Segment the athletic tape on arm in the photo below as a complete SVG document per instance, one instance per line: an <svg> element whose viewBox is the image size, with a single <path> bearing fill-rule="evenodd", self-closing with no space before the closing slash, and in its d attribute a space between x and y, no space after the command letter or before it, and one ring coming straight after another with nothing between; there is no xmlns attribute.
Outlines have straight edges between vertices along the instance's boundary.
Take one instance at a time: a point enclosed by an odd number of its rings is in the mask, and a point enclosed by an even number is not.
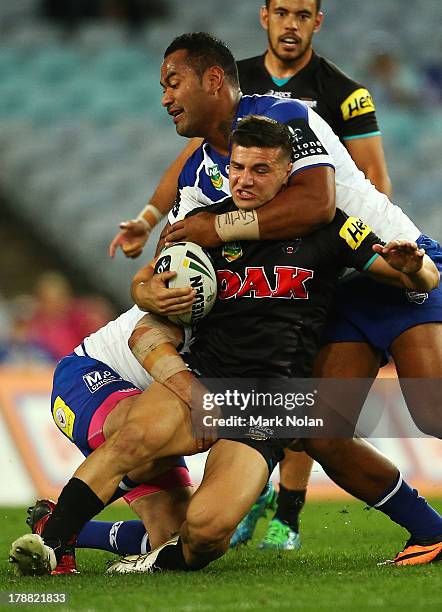
<svg viewBox="0 0 442 612"><path fill-rule="evenodd" d="M151 230L164 216L164 214L152 204L147 204L143 210L140 213L137 218L137 219L145 224L146 229Z"/></svg>
<svg viewBox="0 0 442 612"><path fill-rule="evenodd" d="M218 235L223 242L229 242L237 240L259 240L260 238L258 218L255 210L241 210L237 210L228 212L216 216L215 221L215 228Z"/></svg>

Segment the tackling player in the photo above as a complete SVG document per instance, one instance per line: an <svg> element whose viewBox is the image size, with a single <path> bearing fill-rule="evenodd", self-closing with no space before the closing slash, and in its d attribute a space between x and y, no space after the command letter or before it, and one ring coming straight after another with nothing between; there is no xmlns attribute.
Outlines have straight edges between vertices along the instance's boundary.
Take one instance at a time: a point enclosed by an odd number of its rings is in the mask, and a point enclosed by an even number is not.
<svg viewBox="0 0 442 612"><path fill-rule="evenodd" d="M387 171L381 137L376 118L374 103L368 90L345 74L331 62L315 53L312 47L312 38L322 27L321 0L268 0L260 9L261 26L267 31L268 45L264 54L237 62L241 89L244 94L270 94L285 98L303 99L328 123L344 144L358 167L380 192L391 195L391 183ZM281 483L276 514L262 543L265 548L299 548L300 544L298 517L305 500L306 488L313 461L307 454L287 452L287 459L280 464ZM138 222L124 222L124 228L115 238L111 247L113 254L119 245L128 257L139 255L151 229L172 207L179 172L186 159L186 154L191 154L201 141L195 140L183 152L166 173L146 209L140 213ZM232 545L246 542L251 538L258 518L274 500L274 492L271 487L260 499L233 536Z"/></svg>
<svg viewBox="0 0 442 612"><path fill-rule="evenodd" d="M55 370L51 400L52 416L59 430L87 457L117 431L125 420L135 397L151 384L152 378L134 357L127 343L138 322L144 317L144 313L135 306L87 338L69 355L60 361ZM75 547L98 548L121 554L144 552L158 545L177 531L184 519L192 489L188 470L183 459L172 458L155 465L144 466L125 476L115 489L108 503L124 496L125 500L142 521L114 522L93 522L69 540L53 571L56 575L76 573ZM30 509L27 521L33 533L41 534L56 505L49 500L40 500ZM181 330L169 330L169 340L181 344ZM18 563L21 553L13 544L10 557L11 562ZM24 562L32 560L25 555Z"/></svg>
<svg viewBox="0 0 442 612"><path fill-rule="evenodd" d="M166 88L163 103L173 117L178 133L187 136L204 135L207 141L189 160L180 178L178 200L169 217L171 222L197 205L202 206L228 197L227 172L228 158L222 154L228 147L222 139L222 128L235 117L235 121L250 112L259 112L292 124L296 137L295 149L298 155L288 189L256 215L255 224L241 225L240 219L230 225L223 216L197 215L178 223L168 235L167 240L191 240L207 246L217 244L219 240L248 239L251 227L263 238L289 238L310 230L327 212L327 199L318 195L317 188L327 189L324 173L319 174L323 148L310 151L309 146L317 136L330 154L336 167L336 197L338 205L353 215L367 216L370 224L384 240L405 238L425 244L437 264L442 261L439 244L420 234L419 230L403 212L370 184L357 169L344 148L325 123L309 110L307 114L310 125L305 132L294 101L265 97L245 96L239 100L231 59L229 63L224 46L217 57L218 44L208 36L195 34L177 38L166 52L163 81ZM357 298L360 288L349 282L342 287L341 308L354 319L349 323L342 321L336 343L323 350L315 375L334 378L370 378L376 375L383 351L390 346L395 354L400 374L411 378L413 370L423 378L440 378L442 366L441 341L442 295L440 290L418 296L362 281L362 299ZM352 487L360 485L347 475L347 464L357 461L361 473L374 463L367 448L356 449L358 442L331 440L315 441L309 440L309 453L315 457L334 457L333 479ZM428 379L423 390L402 384L416 423L427 433L438 434L438 421L434 412L439 391ZM185 292L170 291L153 283L134 291L134 298L143 308L167 314L169 308L176 312L189 307L192 298ZM401 483L396 469L390 469L389 475L378 473L377 494L360 487L359 494L366 499L372 497L382 504ZM393 506L399 505L399 495L388 503ZM205 107L205 115L198 114L198 104ZM220 79L219 68L228 69ZM357 299L362 320L354 306ZM425 346L433 346L434 353L426 351ZM345 385L341 402L345 404ZM371 346L360 342L369 339ZM313 138L309 129L316 131ZM416 360L416 350L421 352ZM361 396L361 408L365 398Z"/></svg>
<svg viewBox="0 0 442 612"><path fill-rule="evenodd" d="M285 377L309 375L340 267L350 264L402 287L430 290L440 281L437 269L416 244L396 241L384 247L376 245L377 237L365 226L356 250L351 235L352 220L338 210L331 224L288 246L286 241L247 241L239 245L238 257L232 258L223 245L213 250L220 288L220 298L208 317L195 331L195 339L185 357L195 371L214 377ZM196 452L188 406L163 385L153 383L146 391L131 398L131 407L120 430L89 456L63 490L57 505L42 531L45 544L33 536L42 571L54 565L54 549L58 559L73 532L103 507L123 475L138 466L147 464L162 457ZM151 553L118 561L111 570L118 572L149 571L157 569L198 569L224 553L228 547L231 535L265 483L288 441L277 439L257 440L247 435L242 440L218 439L210 451L202 484L192 499L179 536ZM231 218L238 216L236 206L247 213L260 208L287 184L292 168L292 135L286 126L263 117L250 117L241 121L233 136L230 182L234 204L229 198L218 205ZM408 527L415 536L415 529L442 529L442 519L414 492L409 491L407 513L403 514L401 524ZM146 335L134 332L131 343L140 363L146 363L152 350L152 337L149 329ZM283 273L284 279L272 292L251 270L261 271L261 279L272 279ZM228 274L243 280L235 289L227 283ZM372 253L384 254L397 270ZM174 361L171 386L178 370ZM230 300L232 289L238 299ZM249 352L252 336L256 342ZM20 538L14 546L23 546Z"/></svg>
<svg viewBox="0 0 442 612"><path fill-rule="evenodd" d="M268 45L264 54L237 62L241 89L244 94L271 94L285 98L301 99L314 109L332 128L342 141L358 167L380 192L391 197L391 183L387 171L381 137L376 118L374 103L368 90L345 74L330 61L314 52L311 38L320 30L323 20L320 0L266 0L266 4L260 10L261 25L267 31ZM263 548L298 549L300 545L299 528L299 514L304 504L307 485L313 461L308 455L287 451L286 458L280 465L280 485L277 510L260 545ZM265 509L268 499L262 497L238 528L232 539L233 546L247 541L251 538L258 519Z"/></svg>

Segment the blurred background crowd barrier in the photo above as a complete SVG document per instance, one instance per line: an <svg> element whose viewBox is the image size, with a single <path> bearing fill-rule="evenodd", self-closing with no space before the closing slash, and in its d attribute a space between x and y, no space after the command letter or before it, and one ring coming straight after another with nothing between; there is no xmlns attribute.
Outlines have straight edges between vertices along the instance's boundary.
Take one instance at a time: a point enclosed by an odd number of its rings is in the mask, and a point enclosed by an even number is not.
<svg viewBox="0 0 442 612"><path fill-rule="evenodd" d="M0 367L39 369L37 398L29 386L32 376L12 375L10 369L2 370L0 434L2 462L10 466L19 429L24 432L33 420L21 412L21 400L47 414L51 365L85 336L129 305L129 283L134 272L151 257L157 240L154 234L142 258L133 262L119 254L112 262L106 251L120 221L135 216L151 194L165 168L183 146L161 104L159 72L163 51L173 37L186 31L207 30L228 43L237 59L263 53L267 41L258 20L259 2L231 0L69 0L16 0L0 4L0 278ZM440 241L442 234L441 198L442 190L442 42L440 26L440 0L390 1L324 0L325 19L323 30L315 37L314 48L366 85L376 101L396 201L424 231ZM414 454L400 446L395 455L409 463ZM6 380L15 380L15 391L4 392ZM15 425L5 414L14 405ZM54 449L61 442L54 426ZM31 479L29 486L42 488ZM51 470L57 462L49 461Z"/></svg>

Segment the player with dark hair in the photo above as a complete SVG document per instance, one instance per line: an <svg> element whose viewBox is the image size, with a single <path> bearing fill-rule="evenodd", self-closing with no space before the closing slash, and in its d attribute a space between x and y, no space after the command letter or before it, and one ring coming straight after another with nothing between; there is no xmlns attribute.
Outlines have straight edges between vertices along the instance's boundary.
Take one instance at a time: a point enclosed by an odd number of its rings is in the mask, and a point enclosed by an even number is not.
<svg viewBox="0 0 442 612"><path fill-rule="evenodd" d="M238 72L234 58L231 52L222 42L203 32L198 33L189 33L176 38L167 48L164 53L165 57L177 51L185 49L187 51L190 63L195 72L202 79L207 69L214 64L218 65L223 68L226 77L234 84L238 84Z"/></svg>
<svg viewBox="0 0 442 612"><path fill-rule="evenodd" d="M434 264L414 242L394 241L383 247L367 226L337 210L331 223L301 240L242 241L236 257L229 257L224 244L211 250L218 276L219 298L209 316L197 327L189 352L182 355L192 370L211 377L282 378L309 376L332 297L333 287L343 266L350 265L404 288L429 291L439 283L439 274ZM165 457L197 452L188 405L163 385L154 382L146 391L131 398L131 407L120 429L89 456L62 491L57 505L42 530L43 541L38 535L21 538L12 546L21 549L16 556L19 566L26 570L26 553L32 549L39 572L48 572L61 557L72 533L97 512L109 498L125 473ZM253 431L246 428L244 439L220 438L211 447L202 483L190 502L186 517L178 536L150 553L117 561L109 570L116 572L150 572L156 569L198 570L227 551L232 533L266 482L289 440L274 438L257 439ZM249 116L240 121L232 139L229 181L232 196L213 206L229 218L247 217L287 188L293 168L293 135L289 129L266 117ZM148 338L134 332L129 344L140 363L145 363L153 349ZM442 519L422 499L413 506L423 523L442 529ZM354 224L362 230L355 249L352 231ZM417 520L414 515L407 523L413 535ZM233 284L228 282L229 275L242 281ZM268 139L272 146L262 146L263 137ZM175 388L170 376L170 388Z"/></svg>
<svg viewBox="0 0 442 612"><path fill-rule="evenodd" d="M379 190L387 195L391 196L391 184L387 171L381 137L376 118L374 102L368 90L362 85L352 79L331 62L315 53L312 47L312 39L322 26L321 3L314 0L268 0L260 10L261 25L267 32L268 44L265 54L239 61L238 66L241 88L244 94L270 94L286 98L302 99L316 111L332 128L346 147L356 164ZM312 460L308 455L287 451L287 456L280 466L280 486L277 511L260 546L265 548L294 549L300 547L299 526L299 514L305 502L306 489L312 466ZM253 508L249 516L245 518L232 538L232 546L246 542L251 538L258 519L265 511L268 500L264 495Z"/></svg>
<svg viewBox="0 0 442 612"><path fill-rule="evenodd" d="M207 70L204 80L199 86L187 69L185 49L166 56L163 66L164 105L174 119L177 131L187 136L204 135L207 141L189 159L180 177L178 199L168 218L173 222L195 207L221 201L229 195L227 182L228 148L223 126L252 112L276 118L292 126L295 134L295 164L287 189L246 221L203 213L178 222L167 233L166 241L189 240L208 246L240 239L264 239L289 238L307 233L324 221L333 200L323 156L326 149L334 163L336 175L336 201L349 215L366 217L369 223L384 240L407 238L421 241L439 266L442 259L439 245L423 235L406 215L370 184L357 169L345 149L327 125L310 109L306 109L298 102L263 96L239 96L236 86L224 81L216 66ZM414 377L413 371L423 378L441 378L441 350L442 293L440 289L422 297L421 303L417 304L414 295L363 281L344 283L336 316L342 311L346 317L337 320L334 332L328 331L327 338L335 341L322 350L314 374L327 378L373 378L378 371L384 351L390 346L402 376ZM356 440L329 440L308 440L306 451L323 464L327 460L328 472L335 481L372 505L379 504L396 514L401 504L403 490L397 468L389 462L378 463L369 449ZM154 278L133 291L134 299L145 309L164 314L188 310L193 300L191 292L170 290ZM425 432L440 435L440 423L434 414L438 392L437 385L428 380L419 393L407 384L403 386L415 423ZM357 483L349 465L358 464L359 475ZM372 469L371 478L362 478L361 474ZM201 105L204 109L204 117L199 116ZM319 141L320 147L309 146ZM343 384L343 405L346 400ZM433 348L429 353L423 346Z"/></svg>
<svg viewBox="0 0 442 612"><path fill-rule="evenodd" d="M387 171L381 137L376 118L374 102L368 90L345 74L331 62L315 53L312 47L313 36L321 29L323 18L320 0L268 0L260 10L261 25L267 31L268 45L264 54L237 62L241 89L244 94L270 94L286 98L302 99L316 111L332 128L342 141L358 167L379 191L391 196L391 184ZM263 547L300 548L299 514L304 504L307 485L313 461L307 454L287 452L287 460L280 465L281 483L276 521L270 523L268 536L264 536ZM200 140L191 142L166 174L138 222L124 222L124 228L113 242L112 251L119 245L128 256L139 256L151 228L172 207L178 174L186 160L186 155L192 153ZM246 542L251 538L258 519L274 501L274 492L272 487L257 503L233 536L232 545ZM166 55L185 46L199 62L198 72L201 76L201 66L208 67L216 55L202 51L198 33L181 37L180 43L173 43L166 51ZM221 62L223 57L229 58L228 69L233 74L233 58L218 44L216 61ZM193 48L191 52L188 43L192 39Z"/></svg>

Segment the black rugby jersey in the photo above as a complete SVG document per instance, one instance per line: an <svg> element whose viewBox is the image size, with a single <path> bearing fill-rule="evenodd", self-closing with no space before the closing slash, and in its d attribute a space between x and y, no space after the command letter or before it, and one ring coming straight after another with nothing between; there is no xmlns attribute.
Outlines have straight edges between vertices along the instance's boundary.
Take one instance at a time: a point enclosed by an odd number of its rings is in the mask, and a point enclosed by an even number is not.
<svg viewBox="0 0 442 612"><path fill-rule="evenodd" d="M284 98L298 98L310 105L331 127L341 140L351 139L368 135L376 135L380 134L375 112L375 107L371 96L367 89L352 79L331 62L314 53L309 63L286 83L281 86L276 85L264 65L264 55L242 60L237 63L239 73L241 88L244 94L271 94Z"/></svg>
<svg viewBox="0 0 442 612"><path fill-rule="evenodd" d="M363 271L378 257L372 250L372 245L380 241L361 220L337 210L334 219L330 224L306 237L284 241L248 241L229 243L210 250L218 277L218 295L215 305L209 315L198 324L191 349L192 362L203 375L216 378L250 378L307 377L311 375L312 364L319 347L320 338L340 270L347 265ZM207 208L211 212L219 213L237 209L231 199Z"/></svg>

